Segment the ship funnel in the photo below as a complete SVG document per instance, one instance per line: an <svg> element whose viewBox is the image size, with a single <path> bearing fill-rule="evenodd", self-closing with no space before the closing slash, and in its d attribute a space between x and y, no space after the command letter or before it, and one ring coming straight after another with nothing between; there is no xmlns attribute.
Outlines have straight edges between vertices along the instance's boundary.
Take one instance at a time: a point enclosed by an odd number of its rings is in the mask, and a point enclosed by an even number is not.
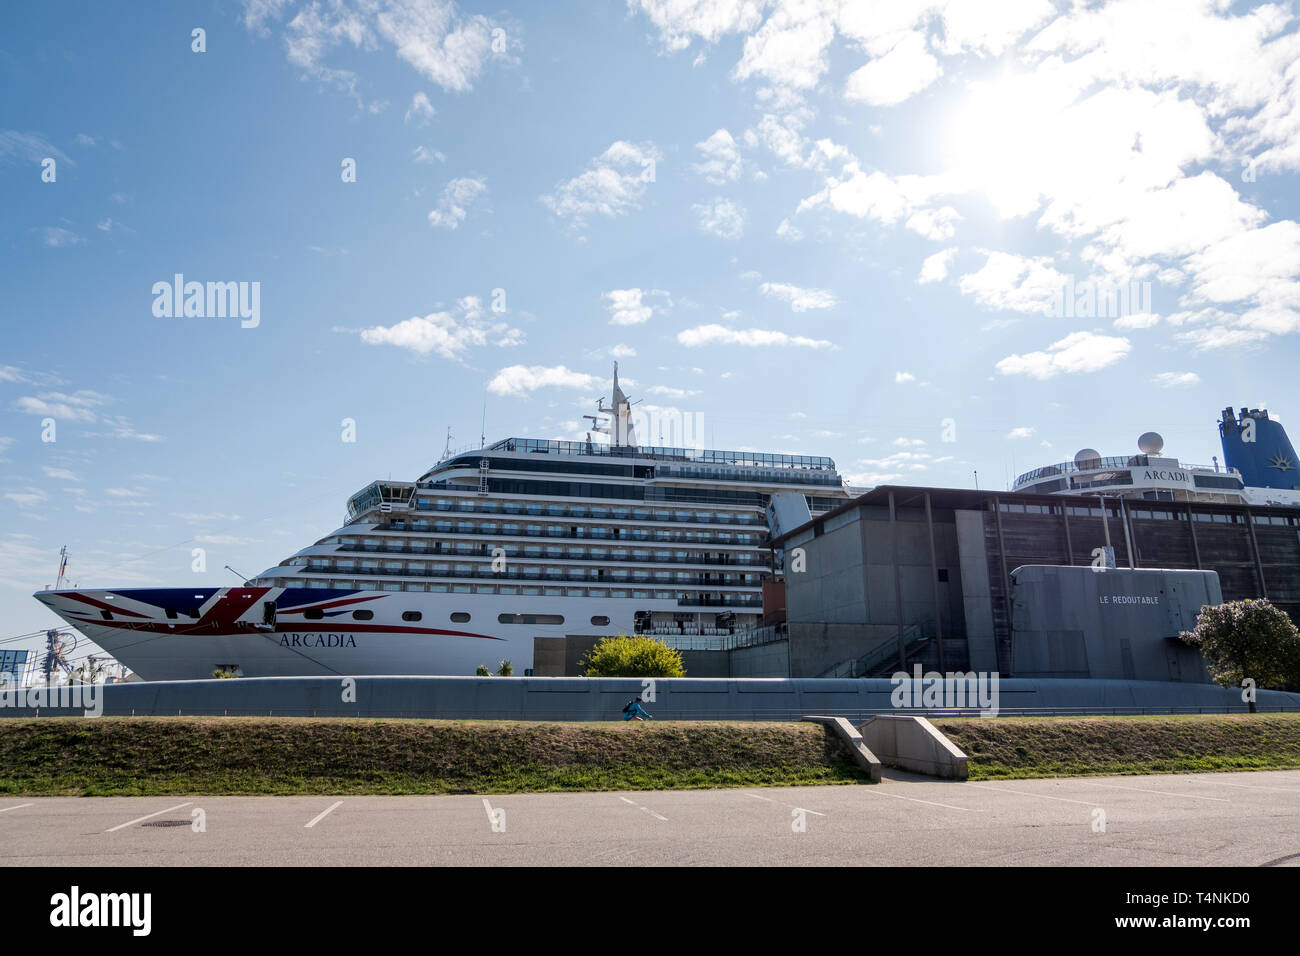
<svg viewBox="0 0 1300 956"><path fill-rule="evenodd" d="M1226 467L1239 470L1244 484L1249 487L1264 487L1290 490L1300 488L1300 474L1296 452L1281 423L1269 417L1267 410L1241 408L1240 416L1234 416L1232 408L1227 406L1223 411L1219 426Z"/></svg>

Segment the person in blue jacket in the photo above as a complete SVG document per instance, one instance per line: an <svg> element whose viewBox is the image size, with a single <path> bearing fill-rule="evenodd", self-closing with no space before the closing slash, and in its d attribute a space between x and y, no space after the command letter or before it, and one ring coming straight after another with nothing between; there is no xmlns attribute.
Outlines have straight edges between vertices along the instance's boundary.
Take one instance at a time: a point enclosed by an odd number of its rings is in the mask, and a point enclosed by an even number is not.
<svg viewBox="0 0 1300 956"><path fill-rule="evenodd" d="M642 699L638 696L623 708L624 721L653 719L653 717L641 707Z"/></svg>

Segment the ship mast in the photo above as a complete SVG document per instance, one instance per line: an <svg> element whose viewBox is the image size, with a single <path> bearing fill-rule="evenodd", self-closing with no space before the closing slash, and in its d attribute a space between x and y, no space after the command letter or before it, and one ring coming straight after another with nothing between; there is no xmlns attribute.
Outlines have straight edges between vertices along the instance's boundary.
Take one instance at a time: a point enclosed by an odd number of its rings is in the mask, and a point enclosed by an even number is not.
<svg viewBox="0 0 1300 956"><path fill-rule="evenodd" d="M631 417L632 403L620 387L618 379L618 365L615 361L612 394L612 407L605 407L603 397L598 400L597 415L582 416L593 423L592 431L610 435L610 446L637 446L637 441Z"/></svg>

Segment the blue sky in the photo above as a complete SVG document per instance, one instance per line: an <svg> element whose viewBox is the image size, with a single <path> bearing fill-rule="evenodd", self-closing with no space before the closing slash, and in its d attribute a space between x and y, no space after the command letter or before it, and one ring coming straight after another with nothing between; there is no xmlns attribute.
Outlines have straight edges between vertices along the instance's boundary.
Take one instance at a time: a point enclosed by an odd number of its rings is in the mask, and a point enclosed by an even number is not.
<svg viewBox="0 0 1300 956"><path fill-rule="evenodd" d="M4 637L57 624L29 595L54 579L61 544L80 586L232 584L226 563L251 576L339 525L347 496L375 477L415 478L439 457L450 425L456 447L476 443L486 406L486 435L576 438L617 357L630 396L692 417L707 446L830 455L856 484L1004 485L1017 472L1070 457L1082 445L1127 454L1143 430L1160 430L1170 453L1197 464L1220 454L1214 422L1224 405L1267 405L1284 420L1300 412L1293 381L1300 321L1300 79L1296 5L1018 0L994 3L714 0L485 7L432 0L258 1L136 7L81 3L8 4L0 13L0 310L0 619ZM259 283L259 319L155 316L153 286L180 273L189 281ZM1116 314L1052 314L1057 290L1146 287ZM192 572L192 548L206 548L206 573Z"/></svg>

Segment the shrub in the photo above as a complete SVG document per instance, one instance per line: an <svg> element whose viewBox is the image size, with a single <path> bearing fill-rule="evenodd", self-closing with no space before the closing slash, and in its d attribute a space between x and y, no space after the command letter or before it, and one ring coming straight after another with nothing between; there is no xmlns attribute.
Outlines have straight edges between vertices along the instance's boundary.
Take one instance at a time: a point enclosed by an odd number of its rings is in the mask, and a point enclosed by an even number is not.
<svg viewBox="0 0 1300 956"><path fill-rule="evenodd" d="M1256 687L1265 688L1300 682L1300 633L1287 614L1264 599L1247 599L1203 607L1193 630L1180 635L1184 643L1200 648L1212 679L1224 687L1240 687L1245 679L1253 680ZM1251 711L1256 708L1251 700Z"/></svg>
<svg viewBox="0 0 1300 956"><path fill-rule="evenodd" d="M579 668L585 677L681 677L686 675L680 652L667 646L664 642L640 635L620 635L601 639L588 655L579 660Z"/></svg>

